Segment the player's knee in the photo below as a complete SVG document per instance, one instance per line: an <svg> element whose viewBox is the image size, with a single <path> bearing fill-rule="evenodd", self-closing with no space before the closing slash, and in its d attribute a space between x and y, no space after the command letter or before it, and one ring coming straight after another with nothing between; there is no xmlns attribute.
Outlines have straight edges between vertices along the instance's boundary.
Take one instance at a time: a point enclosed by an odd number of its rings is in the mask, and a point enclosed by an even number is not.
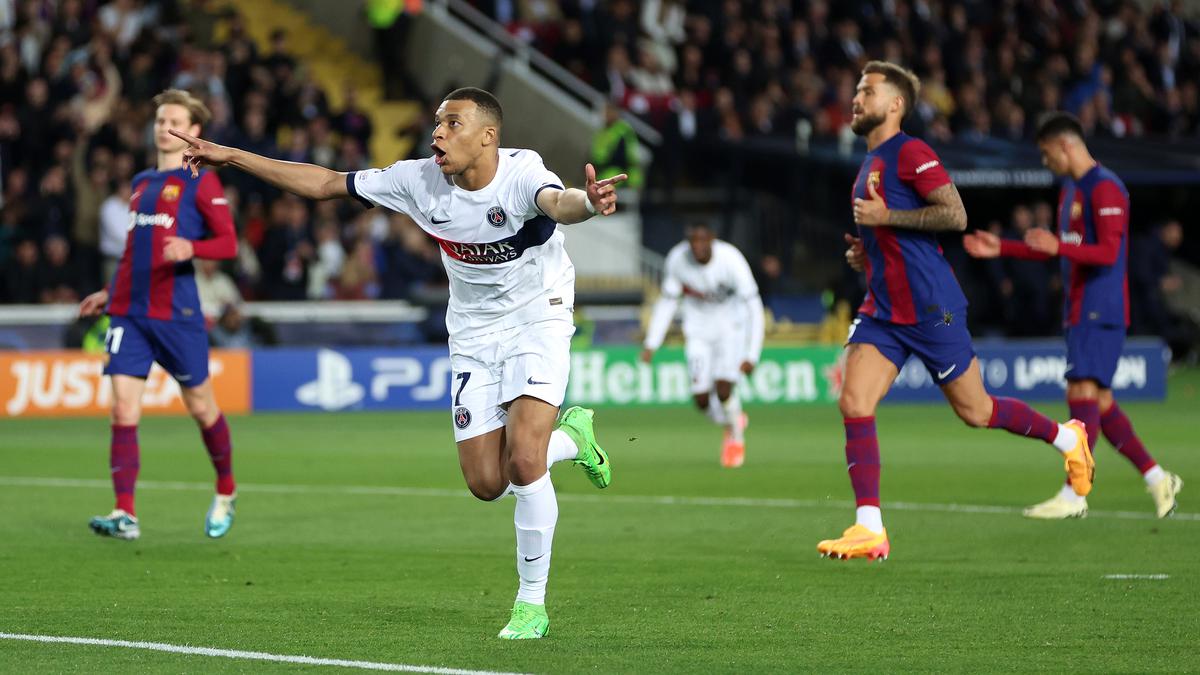
<svg viewBox="0 0 1200 675"><path fill-rule="evenodd" d="M967 425L974 428L988 428L992 413L990 398L987 405L978 404L970 405L955 405L954 409L959 418Z"/></svg>
<svg viewBox="0 0 1200 675"><path fill-rule="evenodd" d="M186 405L190 414L195 420L203 425L210 424L216 418L216 408L215 404L211 399L200 397L186 399Z"/></svg>
<svg viewBox="0 0 1200 675"><path fill-rule="evenodd" d="M530 452L518 452L514 448L507 463L507 472L510 480L516 485L526 485L538 479L546 470L545 460Z"/></svg>
<svg viewBox="0 0 1200 675"><path fill-rule="evenodd" d="M693 399L695 405L701 412L705 412L708 410L710 403L710 398L708 393L703 393L699 394L694 394Z"/></svg>
<svg viewBox="0 0 1200 675"><path fill-rule="evenodd" d="M121 426L132 426L139 424L141 411L140 402L136 401L118 400L114 404L112 410L112 420L113 424Z"/></svg>
<svg viewBox="0 0 1200 675"><path fill-rule="evenodd" d="M718 399L722 402L728 401L732 394L733 390L733 383L721 381L716 383L715 388Z"/></svg>
<svg viewBox="0 0 1200 675"><path fill-rule="evenodd" d="M874 407L874 403L865 397L854 392L843 389L838 401L839 408L843 418L857 418L873 416L875 412Z"/></svg>
<svg viewBox="0 0 1200 675"><path fill-rule="evenodd" d="M497 475L495 476L472 476L467 478L467 486L473 496L482 501L494 501L500 498L505 492L507 488L507 484Z"/></svg>

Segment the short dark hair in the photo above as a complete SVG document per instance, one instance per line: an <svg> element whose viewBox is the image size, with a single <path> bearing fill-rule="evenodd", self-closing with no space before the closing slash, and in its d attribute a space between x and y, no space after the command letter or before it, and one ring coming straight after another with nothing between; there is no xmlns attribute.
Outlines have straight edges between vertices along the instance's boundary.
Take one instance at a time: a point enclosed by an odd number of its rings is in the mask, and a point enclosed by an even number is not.
<svg viewBox="0 0 1200 675"><path fill-rule="evenodd" d="M898 90L905 103L902 119L907 117L915 109L917 96L920 90L920 80L912 71L894 63L876 60L868 62L863 69L862 74L883 74L886 83L890 84Z"/></svg>
<svg viewBox="0 0 1200 675"><path fill-rule="evenodd" d="M1035 141L1040 143L1053 137L1063 135L1073 135L1082 140L1084 136L1082 125L1078 118L1071 113L1058 111L1046 114L1039 123L1035 136Z"/></svg>
<svg viewBox="0 0 1200 675"><path fill-rule="evenodd" d="M465 100L474 102L481 111L493 119L497 126L502 126L503 120L503 113L501 105L494 95L482 89L471 87L462 87L451 92L442 100L446 101Z"/></svg>

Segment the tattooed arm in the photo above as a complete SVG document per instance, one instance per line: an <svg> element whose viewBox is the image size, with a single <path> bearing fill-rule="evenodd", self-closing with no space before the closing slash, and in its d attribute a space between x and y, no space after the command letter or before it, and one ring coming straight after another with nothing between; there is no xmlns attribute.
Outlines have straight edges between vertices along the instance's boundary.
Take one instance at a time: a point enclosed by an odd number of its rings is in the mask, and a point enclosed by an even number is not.
<svg viewBox="0 0 1200 675"><path fill-rule="evenodd" d="M957 231L965 231L967 224L967 216L966 211L956 187L953 183L948 183L931 191L925 198L931 205L922 208L909 210L889 210L886 225L928 232Z"/></svg>

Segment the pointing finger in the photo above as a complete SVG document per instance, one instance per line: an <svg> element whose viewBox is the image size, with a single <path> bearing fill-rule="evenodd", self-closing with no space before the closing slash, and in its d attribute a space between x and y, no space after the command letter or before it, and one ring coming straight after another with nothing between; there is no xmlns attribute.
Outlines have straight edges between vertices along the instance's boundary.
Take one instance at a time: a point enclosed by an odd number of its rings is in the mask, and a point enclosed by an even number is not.
<svg viewBox="0 0 1200 675"><path fill-rule="evenodd" d="M170 129L169 133L193 145L198 145L201 140L184 132L173 129Z"/></svg>
<svg viewBox="0 0 1200 675"><path fill-rule="evenodd" d="M627 174L620 174L600 181L599 180L597 184L602 186L607 185L614 185L621 182L626 181L628 178Z"/></svg>

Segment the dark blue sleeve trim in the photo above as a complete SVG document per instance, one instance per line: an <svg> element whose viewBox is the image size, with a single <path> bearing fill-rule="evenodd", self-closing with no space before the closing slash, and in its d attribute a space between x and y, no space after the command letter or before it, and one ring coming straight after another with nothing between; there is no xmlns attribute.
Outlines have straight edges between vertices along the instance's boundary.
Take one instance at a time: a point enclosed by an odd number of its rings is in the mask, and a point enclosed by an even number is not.
<svg viewBox="0 0 1200 675"><path fill-rule="evenodd" d="M548 214L545 214L540 208L537 203L537 199L540 194L540 192L548 188L563 190L563 186L555 184L547 184L538 188L534 196L534 202L535 208L538 212L548 216Z"/></svg>
<svg viewBox="0 0 1200 675"><path fill-rule="evenodd" d="M346 173L346 184L347 192L365 207L369 209L374 207L374 204L363 197L358 193L355 187L354 180L357 173L358 172L353 171Z"/></svg>

